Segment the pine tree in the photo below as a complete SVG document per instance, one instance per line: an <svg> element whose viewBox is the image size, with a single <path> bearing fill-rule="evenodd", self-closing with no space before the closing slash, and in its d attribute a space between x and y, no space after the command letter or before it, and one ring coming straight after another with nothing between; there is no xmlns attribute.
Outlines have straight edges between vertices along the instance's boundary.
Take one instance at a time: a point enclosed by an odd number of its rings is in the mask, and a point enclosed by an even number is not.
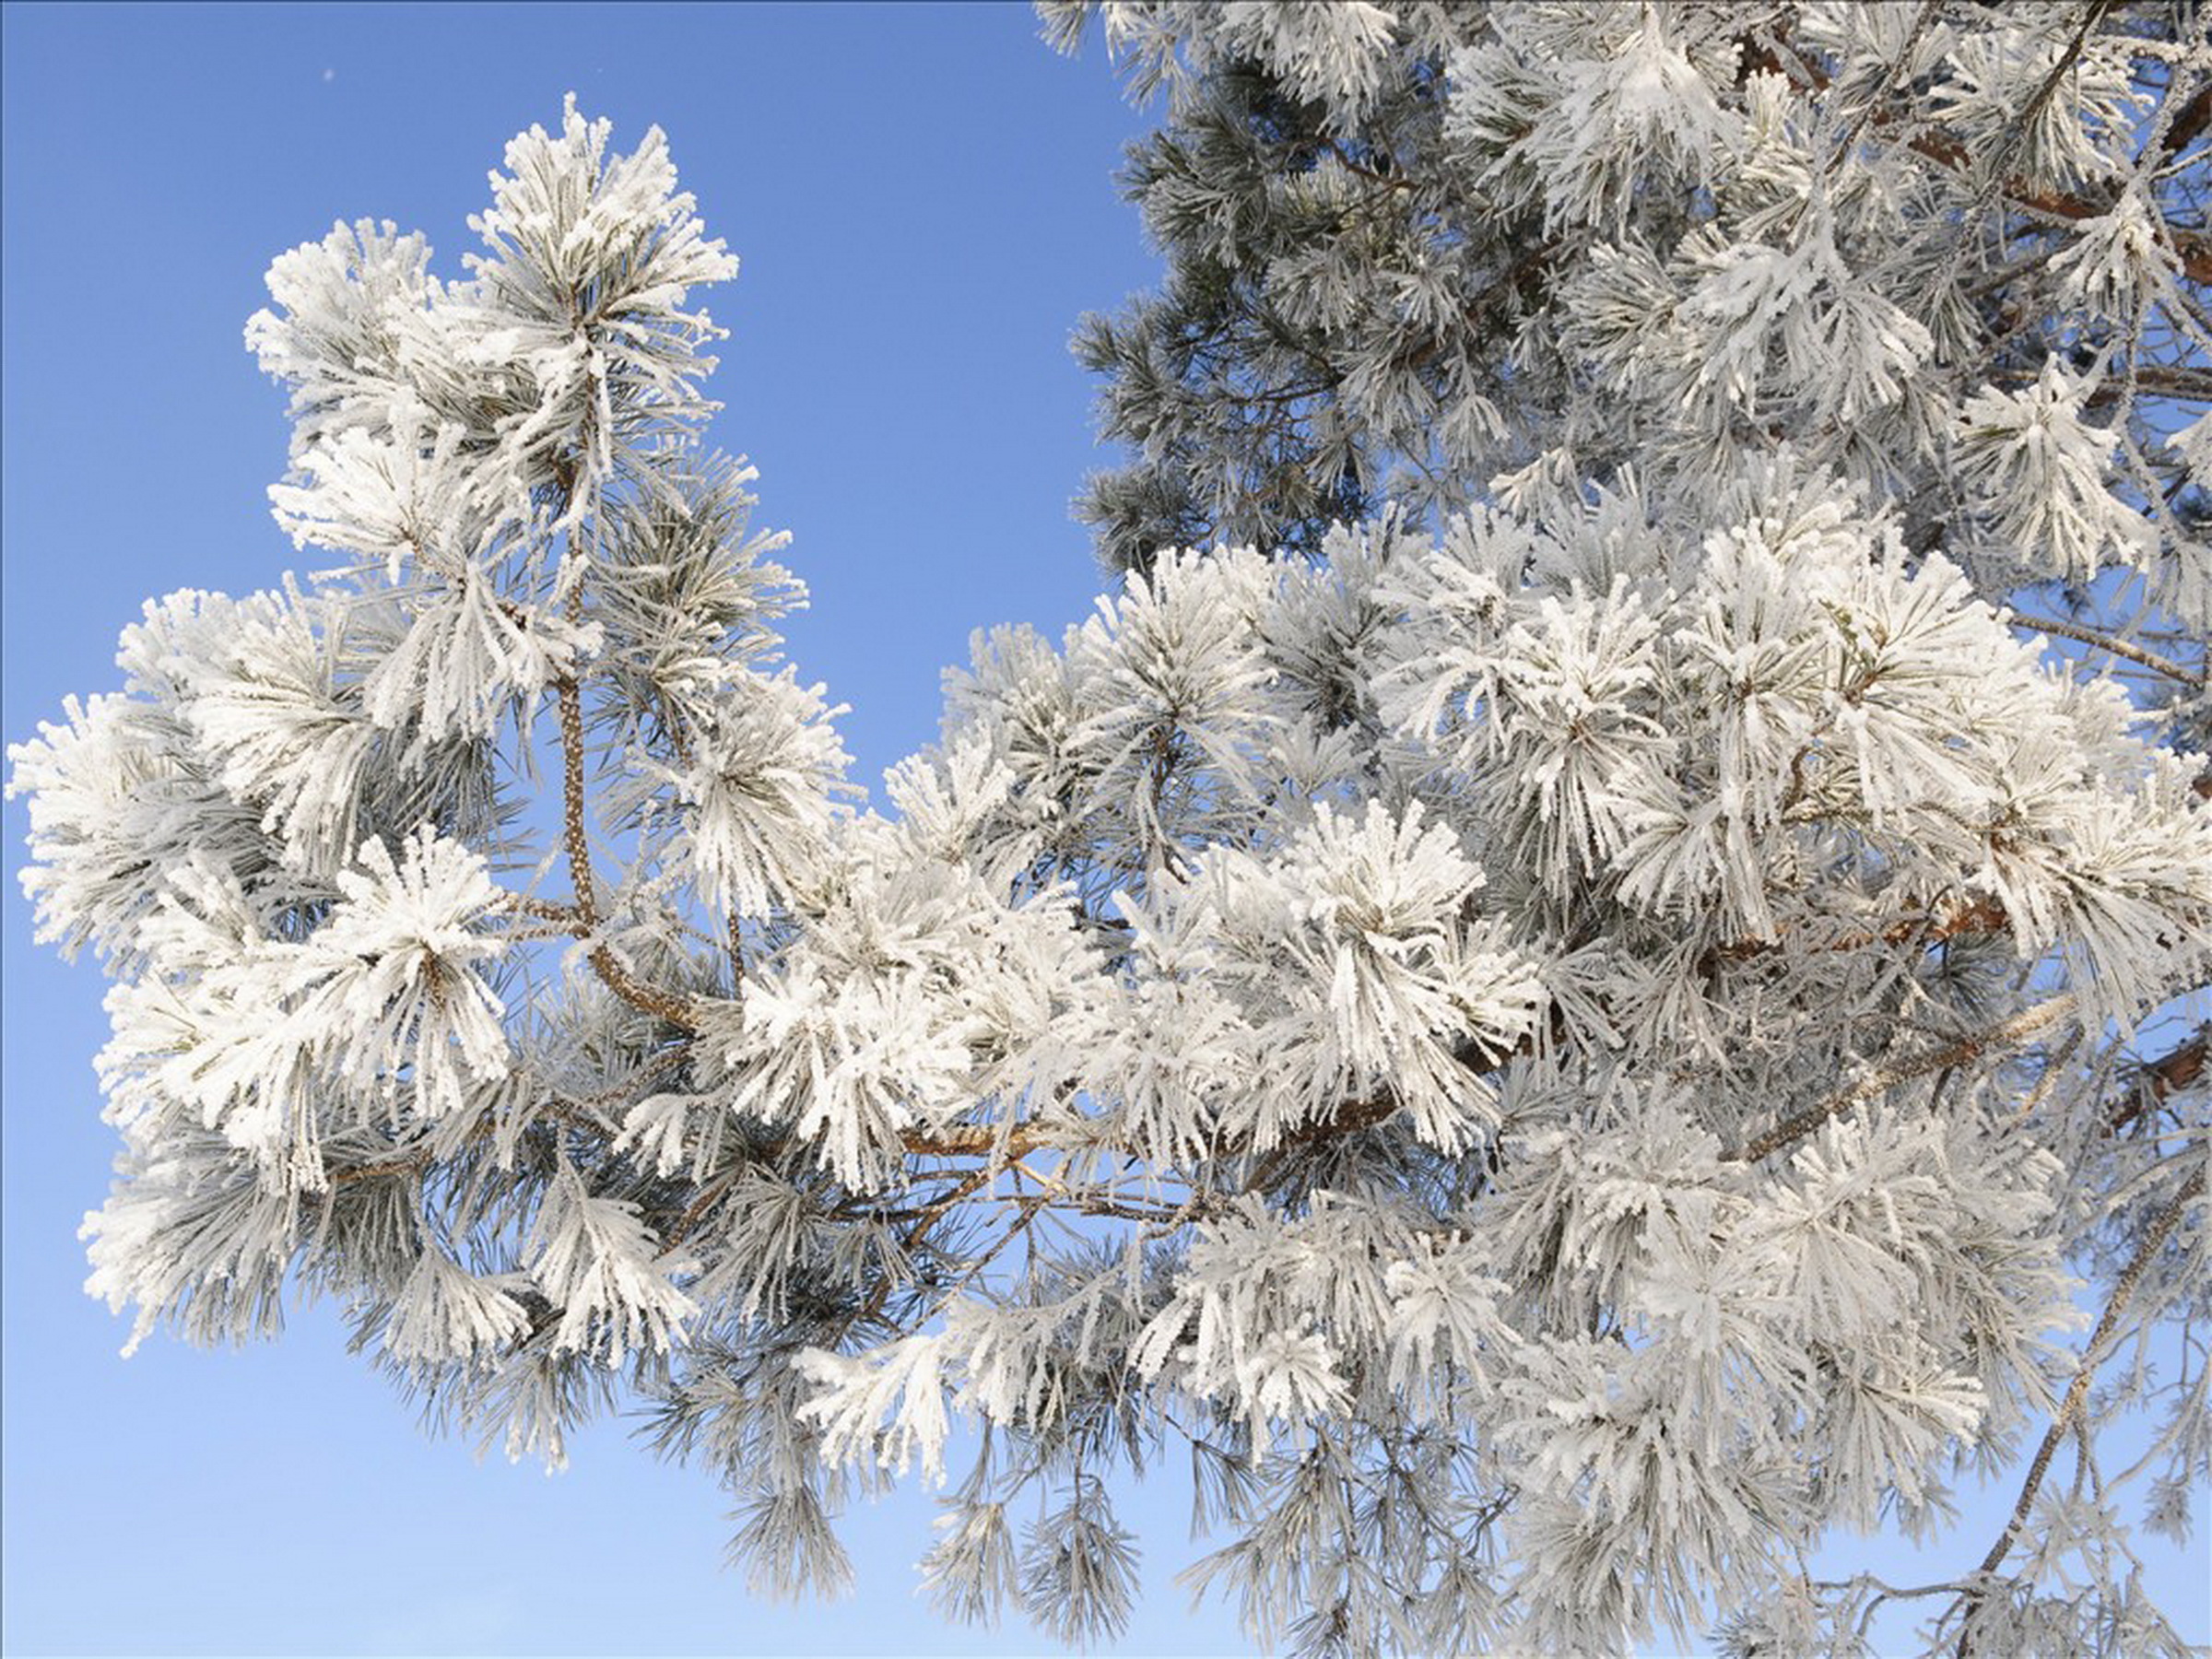
<svg viewBox="0 0 2212 1659"><path fill-rule="evenodd" d="M1021 1609L1070 1642L1117 1629L1134 1594L1135 1544L1112 1513L1116 1472L1186 1454L1216 1542L1194 1578L1238 1597L1255 1636L1308 1650L1609 1652L1728 1610L1731 1652L1854 1653L1890 1586L1811 1577L1805 1552L1831 1525L1941 1532L1960 1467L2018 1466L2019 1514L1915 1595L1928 1644L1968 1653L2180 1652L2129 1567L2127 1504L2179 1532L2210 1453L2201 1344L2154 1369L2159 1334L2206 1315L2204 986L2212 948L2212 816L2203 784L2212 426L2202 413L2205 53L2194 13L1920 6L1103 6L1108 41L1171 101L1131 177L1171 260L1167 292L1084 335L1140 462L1088 498L1124 582L1060 641L1001 629L949 682L942 741L888 774L889 815L857 806L824 697L781 660L777 624L804 593L750 523L749 471L705 448L712 324L690 294L732 274L653 133L628 157L576 112L511 145L465 280L435 278L423 241L363 222L279 257L248 341L292 397L279 523L340 570L245 599L172 594L124 635L124 684L11 750L42 938L100 955L115 982L101 1078L124 1151L90 1238L95 1288L137 1324L215 1342L270 1332L287 1291L337 1299L382 1368L478 1442L559 1463L569 1428L620 1399L733 1488L756 1585L832 1588L852 1571L830 1524L843 1501L965 1453L925 1572L949 1617ZM2136 1467L2101 1469L2097 1427L2136 1410L2161 1430Z"/></svg>

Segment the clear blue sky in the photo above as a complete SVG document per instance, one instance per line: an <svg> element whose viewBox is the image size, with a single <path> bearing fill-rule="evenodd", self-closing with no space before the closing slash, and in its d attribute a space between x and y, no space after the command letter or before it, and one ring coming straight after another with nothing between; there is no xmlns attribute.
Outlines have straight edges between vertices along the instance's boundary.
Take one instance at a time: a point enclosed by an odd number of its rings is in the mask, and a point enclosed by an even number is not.
<svg viewBox="0 0 2212 1659"><path fill-rule="evenodd" d="M1053 629L1083 615L1097 582L1066 500L1093 465L1088 384L1065 350L1074 319L1149 283L1157 268L1110 180L1123 143L1141 130L1096 52L1073 64L1048 53L1023 6L9 7L5 11L4 660L0 732L21 738L68 693L112 689L113 637L145 596L188 585L240 592L271 584L298 557L268 520L264 490L284 465L282 400L240 346L271 255L364 215L427 232L452 276L505 139L576 94L628 146L657 122L708 221L744 262L711 308L726 327L715 441L759 465L760 523L789 528L816 606L791 629L794 659L854 710L841 724L864 780L935 735L940 668L964 659L971 628L1020 618ZM581 1436L570 1473L553 1479L422 1437L409 1411L343 1348L335 1316L308 1312L279 1344L211 1355L160 1339L120 1361L124 1326L82 1295L78 1219L104 1195L113 1135L100 1122L90 1060L104 1036L98 971L30 947L28 912L11 879L0 924L5 982L4 1575L0 1641L9 1653L1033 1653L1048 1644L1016 1620L993 1636L944 1627L912 1592L930 1505L915 1493L851 1518L859 1594L832 1606L759 1604L721 1566L723 1500L704 1473L657 1465L613 1422ZM1147 1593L1124 1652L1241 1652L1227 1608L1190 1613L1171 1575L1193 1556L1174 1481L1124 1513L1145 1542ZM21 804L6 808L6 867L20 863ZM2176 1610L2206 1634L2202 1591L2175 1590ZM1994 1519L1951 1552L1980 1552Z"/></svg>

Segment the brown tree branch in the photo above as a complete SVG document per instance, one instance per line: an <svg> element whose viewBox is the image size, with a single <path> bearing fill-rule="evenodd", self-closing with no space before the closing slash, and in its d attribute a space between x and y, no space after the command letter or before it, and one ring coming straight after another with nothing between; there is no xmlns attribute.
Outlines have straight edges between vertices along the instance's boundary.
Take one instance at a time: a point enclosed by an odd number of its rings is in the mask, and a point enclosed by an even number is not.
<svg viewBox="0 0 2212 1659"><path fill-rule="evenodd" d="M589 936L600 921L591 865L584 801L585 776L582 681L575 673L562 674L556 687L562 771L564 843L574 896L571 916L579 936ZM587 958L597 975L618 996L633 1006L684 1030L696 1030L696 1016L691 1001L639 982L606 944L593 947ZM556 476L564 509L574 489L574 465L565 459L556 464ZM571 623L582 620L582 594L580 587L571 590L568 607Z"/></svg>
<svg viewBox="0 0 2212 1659"><path fill-rule="evenodd" d="M571 931L579 919L574 907L520 894L511 894L504 902L504 907L519 914Z"/></svg>
<svg viewBox="0 0 2212 1659"><path fill-rule="evenodd" d="M2103 216L2112 205L2069 192L2040 189L2018 176L2006 179L1997 189L2013 208L2053 219L2077 221ZM1782 40L1771 42L1746 38L1739 42L1743 76L1757 72L1780 73L1802 90L1822 91L1830 84L1829 75ZM1953 172L1967 174L1973 170L1973 155L1962 142L1937 128L1914 130L1904 141L1908 148ZM2190 282L2212 286L2212 238L2167 225L2160 228ZM2175 154L2194 137L2212 116L2206 88L2199 88L2168 128L2165 153ZM2030 104L2030 112L2047 101L2106 7L2100 3L2088 9L2076 40L2051 72ZM1887 120L1877 112L1873 124L1883 126Z"/></svg>
<svg viewBox="0 0 2212 1659"><path fill-rule="evenodd" d="M2208 1046L2212 1046L2212 1027L2204 1027L2194 1037L2155 1061L2144 1063L2136 1073L2136 1089L2127 1103L2112 1111L2108 1125L2116 1134L2143 1115L2160 1107L2171 1093L2194 1084L2206 1071Z"/></svg>
<svg viewBox="0 0 2212 1659"><path fill-rule="evenodd" d="M563 822L567 861L575 892L574 916L579 935L587 935L597 927L599 920L585 825L583 746L581 682L572 675L563 675L557 687L563 776ZM640 982L604 942L593 947L587 959L599 978L623 1001L684 1030L696 1030L698 1015L692 1001Z"/></svg>
<svg viewBox="0 0 2212 1659"><path fill-rule="evenodd" d="M2169 126L2161 143L2162 153L2170 157L2180 153L2212 124L2212 79L2201 85L2177 113Z"/></svg>
<svg viewBox="0 0 2212 1659"><path fill-rule="evenodd" d="M2212 403L2212 371L2188 365L2132 362L2099 384L2084 397L2085 407L2104 408L2136 392L2192 403ZM2034 384L2036 376L2022 372L1993 376L1994 383L2023 387Z"/></svg>

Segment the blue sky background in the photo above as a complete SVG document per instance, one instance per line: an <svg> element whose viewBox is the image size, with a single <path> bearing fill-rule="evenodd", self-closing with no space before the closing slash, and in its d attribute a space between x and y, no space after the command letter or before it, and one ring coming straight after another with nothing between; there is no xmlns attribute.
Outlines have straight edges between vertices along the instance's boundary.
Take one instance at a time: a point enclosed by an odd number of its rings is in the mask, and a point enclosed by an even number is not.
<svg viewBox="0 0 2212 1659"><path fill-rule="evenodd" d="M709 303L725 327L715 441L760 466L759 524L788 528L815 606L790 629L793 659L854 709L841 725L865 781L935 734L940 668L964 660L972 627L1018 618L1053 630L1083 615L1098 584L1067 500L1092 465L1088 384L1065 350L1076 317L1147 285L1158 271L1111 179L1122 145L1143 129L1095 51L1072 64L1045 50L1024 6L8 6L4 13L4 601L0 733L20 739L72 693L112 689L113 638L145 596L191 585L241 592L270 584L300 558L269 521L264 491L284 466L283 402L240 345L269 258L347 218L388 218L428 235L453 276L504 141L524 124L555 122L568 89L629 148L650 123L668 130L680 175L744 267ZM721 1566L724 1500L705 1474L657 1464L614 1422L585 1431L559 1478L433 1441L344 1344L333 1312L305 1312L281 1344L207 1354L159 1338L121 1362L125 1326L82 1295L78 1220L104 1196L112 1150L89 1064L105 1035L98 970L31 947L29 911L10 879L0 921L5 1111L0 1647L28 1653L1033 1653L1050 1644L1017 1620L992 1635L945 1627L912 1592L931 1506L913 1491L849 1519L860 1591L830 1606L763 1604ZM1121 1652L1244 1652L1228 1608L1189 1611L1171 1575L1190 1559L1184 1492L1172 1476L1123 1512L1146 1547L1147 1596ZM2195 1560L2149 1541L2171 1606L2200 1641L2212 1625ZM2008 1484L1937 1563L1890 1559L1891 1582L1938 1577L1995 1534ZM6 808L6 866L19 865L24 814Z"/></svg>

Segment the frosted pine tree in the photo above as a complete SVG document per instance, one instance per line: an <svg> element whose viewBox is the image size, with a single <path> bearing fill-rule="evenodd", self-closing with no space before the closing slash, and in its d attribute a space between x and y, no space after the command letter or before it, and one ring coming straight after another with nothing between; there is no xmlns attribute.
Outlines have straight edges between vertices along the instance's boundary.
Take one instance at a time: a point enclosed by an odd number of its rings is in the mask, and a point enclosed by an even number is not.
<svg viewBox="0 0 2212 1659"><path fill-rule="evenodd" d="M1123 1472L1187 1458L1210 1542L1194 1581L1237 1599L1255 1637L1304 1650L1612 1652L1730 1613L1735 1652L1853 1653L1894 1587L1806 1569L1829 1529L1906 1526L1944 1567L1912 1594L1927 1643L1970 1653L2179 1652L2130 1565L2132 1524L2183 1530L2208 1454L2201 1342L2156 1343L2205 1314L2203 986L2212 946L2212 818L2203 785L2206 423L2183 421L2206 330L2192 254L2207 68L2194 29L2131 10L1106 7L1108 37L1170 95L1184 229L1218 240L1218 340L1117 371L1115 409L1153 404L1151 461L1094 496L1128 577L1061 641L1000 629L949 681L941 742L888 775L888 814L860 807L823 697L779 657L778 621L804 594L749 522L748 470L704 448L712 324L693 295L735 268L679 190L657 131L629 157L576 112L511 145L465 279L433 277L423 241L364 223L280 257L249 343L291 394L295 440L276 516L330 571L251 598L171 594L124 636L124 683L12 750L42 935L105 960L114 1034L100 1065L124 1154L90 1239L95 1289L151 1331L227 1341L270 1331L287 1294L337 1299L378 1364L465 1436L556 1465L577 1421L622 1402L735 1493L739 1552L764 1590L839 1586L838 1509L901 1476L940 1481L946 1512L923 1567L948 1617L1021 1611L1071 1642L1119 1628L1138 1549L1112 1508ZM1446 339L1486 256L1515 239L1536 259L1432 393L1382 319ZM1341 375L1253 415L1273 325L1342 337ZM1994 1539L1947 1533L1948 1485L1973 1467L2017 1471L2019 1513ZM2016 597L2080 601L2087 653L2060 659ZM2159 1430L2135 1467L2102 1466L2097 1425L2134 1409ZM1604 324L1607 281L1677 291L1642 329ZM1420 189L1424 253L1361 218ZM1259 101L1186 142L1174 133L1228 88ZM2110 210L2037 218L2014 187ZM1265 209L1312 218L1260 259Z"/></svg>

